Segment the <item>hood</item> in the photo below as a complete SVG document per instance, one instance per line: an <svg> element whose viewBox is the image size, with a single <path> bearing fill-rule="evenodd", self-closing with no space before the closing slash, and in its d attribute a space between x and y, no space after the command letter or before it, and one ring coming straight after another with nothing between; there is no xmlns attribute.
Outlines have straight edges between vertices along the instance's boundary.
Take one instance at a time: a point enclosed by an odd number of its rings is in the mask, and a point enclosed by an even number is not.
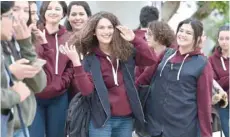
<svg viewBox="0 0 230 137"><path fill-rule="evenodd" d="M224 58L221 53L221 50L219 48L215 48L214 55L215 57L220 59L222 66L223 70L226 71L227 71L226 64L225 66L225 61L229 61L229 58Z"/></svg>
<svg viewBox="0 0 230 137"><path fill-rule="evenodd" d="M177 75L177 80L180 80L180 73L182 68L184 64L186 59L189 57L197 55L202 55L201 50L198 48L195 50L188 53L182 54L180 53L179 48L178 46L177 50L173 51L175 52L167 58L161 70L160 75L161 77L162 75L162 73L165 67L168 62L169 61L173 58L182 58L183 61L182 62ZM171 67L173 67L172 65Z"/></svg>
<svg viewBox="0 0 230 137"><path fill-rule="evenodd" d="M59 26L59 30L58 31L51 34L49 34L46 28L45 27L46 35L55 35L57 34L57 36L61 36L67 32L66 28L64 26L60 25Z"/></svg>

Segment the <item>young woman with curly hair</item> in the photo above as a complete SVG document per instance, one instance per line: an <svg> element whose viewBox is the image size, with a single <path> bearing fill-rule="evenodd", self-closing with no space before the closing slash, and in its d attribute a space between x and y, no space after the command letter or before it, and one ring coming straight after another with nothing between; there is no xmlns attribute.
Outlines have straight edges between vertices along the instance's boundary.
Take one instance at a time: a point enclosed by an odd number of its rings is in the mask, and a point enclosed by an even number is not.
<svg viewBox="0 0 230 137"><path fill-rule="evenodd" d="M147 31L145 35L147 42L149 46L156 54L157 55L161 54L167 47L170 47L175 40L175 36L174 32L168 24L164 22L160 21L153 21L152 23L151 21L148 27ZM146 67L136 67L135 70L135 77L138 78L143 72Z"/></svg>
<svg viewBox="0 0 230 137"><path fill-rule="evenodd" d="M67 55L72 61L75 68L74 81L76 88L85 96L92 96L91 105L91 120L89 128L89 137L132 137L133 123L133 118L144 124L144 116L136 88L134 82L134 70L135 66L149 66L155 63L157 58L150 50L146 42L141 38L136 37L133 31L121 25L116 16L108 12L99 12L91 17L86 25L82 29L80 36L76 36L75 41L73 41L78 49L84 56L83 64L81 64L79 56L72 46L63 46L63 53ZM90 69L83 69L86 65L90 65Z"/></svg>
<svg viewBox="0 0 230 137"><path fill-rule="evenodd" d="M176 37L178 45L178 49L168 49L159 56L159 63L145 69L141 76L136 81L136 85L150 85L150 92L146 102L145 111L146 120L147 120L146 128L151 137L199 137L200 135L203 137L212 137L211 114L211 106L212 84L213 78L211 65L206 57L201 53L199 45L200 44L203 30L203 26L200 21L192 19L187 19L180 22L177 28Z"/></svg>

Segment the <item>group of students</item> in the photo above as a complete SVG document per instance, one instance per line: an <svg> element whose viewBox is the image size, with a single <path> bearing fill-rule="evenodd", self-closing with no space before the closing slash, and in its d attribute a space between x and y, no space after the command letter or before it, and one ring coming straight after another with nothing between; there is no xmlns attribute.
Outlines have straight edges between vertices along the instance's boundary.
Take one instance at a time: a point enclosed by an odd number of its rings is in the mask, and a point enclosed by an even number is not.
<svg viewBox="0 0 230 137"><path fill-rule="evenodd" d="M64 1L43 1L40 10L40 15L38 19L36 2L29 1L1 1L1 113L2 137L64 137L65 124L67 111L70 100L79 92L84 96L91 96L95 99L91 104L91 118L88 132L90 137L132 137L134 126L134 121L138 121L150 137L212 137L212 105L217 108L220 116L222 129L226 137L229 137L229 105L220 106L218 103L223 100L228 103L229 81L229 26L220 27L214 54L208 59L202 52L203 40L203 26L200 21L193 19L187 19L179 23L175 34L168 24L158 20L159 12L155 7L147 6L143 7L140 14L140 27L134 31L122 25L114 14L107 12L99 12L92 15L89 5L83 1L73 1L67 6ZM144 106L140 96L142 87L147 87L148 93ZM217 88L217 93L212 94L214 82L219 84ZM46 61L45 65L35 65L41 59ZM60 25L60 21L67 16L64 26ZM212 103L213 97L215 97L215 103ZM87 62L90 58L93 61Z"/></svg>

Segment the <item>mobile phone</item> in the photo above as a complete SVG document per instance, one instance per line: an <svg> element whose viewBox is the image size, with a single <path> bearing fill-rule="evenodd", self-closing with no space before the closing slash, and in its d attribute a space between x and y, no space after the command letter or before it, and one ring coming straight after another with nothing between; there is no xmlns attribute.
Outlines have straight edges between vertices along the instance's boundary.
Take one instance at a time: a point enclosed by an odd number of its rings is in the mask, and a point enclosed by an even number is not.
<svg viewBox="0 0 230 137"><path fill-rule="evenodd" d="M42 67L46 64L46 60L44 60L39 58L35 60L32 64L34 66L38 67Z"/></svg>

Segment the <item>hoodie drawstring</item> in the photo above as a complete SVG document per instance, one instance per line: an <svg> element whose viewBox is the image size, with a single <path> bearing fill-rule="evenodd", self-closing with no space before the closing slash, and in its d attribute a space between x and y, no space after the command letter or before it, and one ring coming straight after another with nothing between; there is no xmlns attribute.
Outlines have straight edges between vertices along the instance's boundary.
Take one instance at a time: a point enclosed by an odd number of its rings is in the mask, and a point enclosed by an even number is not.
<svg viewBox="0 0 230 137"><path fill-rule="evenodd" d="M160 78L162 75L163 69L164 69L168 61L176 55L177 51L175 51L175 53L170 56L166 61L164 64L162 69L160 73Z"/></svg>
<svg viewBox="0 0 230 137"><path fill-rule="evenodd" d="M179 69L177 76L177 80L179 80L180 73L184 63L186 59L189 55L188 53L184 58L182 63Z"/></svg>
<svg viewBox="0 0 230 137"><path fill-rule="evenodd" d="M59 56L59 52L58 39L57 34L55 34L56 48L56 56L55 69L55 74L58 74L58 68Z"/></svg>
<svg viewBox="0 0 230 137"><path fill-rule="evenodd" d="M225 65L223 57L220 57L222 66L225 72L227 70Z"/></svg>
<svg viewBox="0 0 230 137"><path fill-rule="evenodd" d="M176 55L177 51L176 52L172 54L172 55L168 57L163 66L160 73L160 78L162 75L163 70L170 59L171 59ZM177 76L177 80L179 80L179 75L180 77L181 70L187 57L189 57L189 54L187 54L184 58L178 72Z"/></svg>
<svg viewBox="0 0 230 137"><path fill-rule="evenodd" d="M112 62L110 58L108 56L106 57L109 62L111 63L112 67L113 76L114 80L116 86L119 86L118 81L118 71L119 63L119 59L116 59L116 61L117 65L116 70L115 70Z"/></svg>

